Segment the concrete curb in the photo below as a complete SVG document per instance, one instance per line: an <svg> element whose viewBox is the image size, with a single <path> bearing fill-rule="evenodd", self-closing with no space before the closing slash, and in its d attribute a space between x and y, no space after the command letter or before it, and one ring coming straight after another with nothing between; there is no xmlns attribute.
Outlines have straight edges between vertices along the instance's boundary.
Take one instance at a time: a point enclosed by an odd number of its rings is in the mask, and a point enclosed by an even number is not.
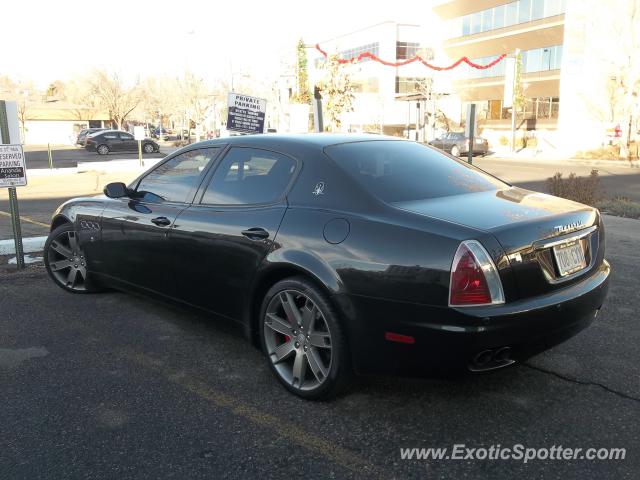
<svg viewBox="0 0 640 480"><path fill-rule="evenodd" d="M39 252L44 249L44 245L48 237L44 236L39 237L31 237L23 238L23 247L24 253L28 253ZM0 240L0 255L15 255L15 247L13 239L9 239L5 240Z"/></svg>
<svg viewBox="0 0 640 480"><path fill-rule="evenodd" d="M482 157L491 160L503 160L516 162L522 160L530 162L534 162L560 164L577 164L599 166L626 166L632 168L640 168L640 161L616 160L606 160L571 158L553 158L543 157L510 155L506 154L502 155L498 154L493 154Z"/></svg>

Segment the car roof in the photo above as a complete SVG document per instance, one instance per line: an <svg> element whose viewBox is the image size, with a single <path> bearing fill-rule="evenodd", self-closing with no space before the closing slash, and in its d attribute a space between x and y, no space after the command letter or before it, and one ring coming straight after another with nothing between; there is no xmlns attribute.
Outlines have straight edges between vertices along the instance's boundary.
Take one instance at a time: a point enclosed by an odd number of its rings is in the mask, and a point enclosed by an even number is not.
<svg viewBox="0 0 640 480"><path fill-rule="evenodd" d="M213 146L221 144L242 145L249 146L253 145L258 146L262 146L277 145L283 147L315 147L320 150L328 146L347 143L388 140L397 141L401 141L406 139L397 137L373 134L344 134L322 133L292 134L258 134L233 136L202 141L195 144L191 144L191 148L196 145L200 147Z"/></svg>

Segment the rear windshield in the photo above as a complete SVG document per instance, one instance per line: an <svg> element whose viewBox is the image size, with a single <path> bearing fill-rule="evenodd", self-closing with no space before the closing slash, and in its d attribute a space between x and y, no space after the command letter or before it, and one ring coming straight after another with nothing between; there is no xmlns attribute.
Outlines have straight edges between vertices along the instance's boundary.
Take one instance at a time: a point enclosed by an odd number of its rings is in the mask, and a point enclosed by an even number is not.
<svg viewBox="0 0 640 480"><path fill-rule="evenodd" d="M421 144L407 141L369 141L334 145L326 148L325 152L346 172L368 191L382 200L391 203L434 198L476 192L488 191L503 188L505 184L491 176L475 169L464 163L453 159Z"/></svg>

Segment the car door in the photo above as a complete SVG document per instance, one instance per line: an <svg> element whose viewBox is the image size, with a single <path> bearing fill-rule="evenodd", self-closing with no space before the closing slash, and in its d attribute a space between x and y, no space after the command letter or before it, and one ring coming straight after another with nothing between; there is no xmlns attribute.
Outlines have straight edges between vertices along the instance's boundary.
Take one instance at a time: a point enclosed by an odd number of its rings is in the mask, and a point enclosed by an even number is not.
<svg viewBox="0 0 640 480"><path fill-rule="evenodd" d="M170 247L176 256L175 269L178 282L178 297L188 302L227 317L240 319L256 270L273 245L276 234L287 207L286 194L299 167L295 159L276 152L254 148L234 146L228 150L203 185L194 204L180 213L169 235Z"/></svg>
<svg viewBox="0 0 640 480"><path fill-rule="evenodd" d="M120 140L117 132L104 132L106 133L96 135L95 139L97 144L95 145L106 144L111 152L118 151L118 147L120 146Z"/></svg>
<svg viewBox="0 0 640 480"><path fill-rule="evenodd" d="M437 147L435 148L443 149L447 134L445 133L446 134L442 134L441 136L434 140L433 146Z"/></svg>
<svg viewBox="0 0 640 480"><path fill-rule="evenodd" d="M170 296L175 296L175 279L172 269L174 253L167 240L168 234L180 212L187 208L204 176L207 167L219 151L219 148L204 148L190 150L174 156L163 162L148 173L138 182L134 192L128 197L108 201L102 215L102 233L101 256L103 260L101 271L112 277L155 292Z"/></svg>
<svg viewBox="0 0 640 480"><path fill-rule="evenodd" d="M137 151L137 142L134 136L128 133L124 132L119 132L120 146L120 151Z"/></svg>

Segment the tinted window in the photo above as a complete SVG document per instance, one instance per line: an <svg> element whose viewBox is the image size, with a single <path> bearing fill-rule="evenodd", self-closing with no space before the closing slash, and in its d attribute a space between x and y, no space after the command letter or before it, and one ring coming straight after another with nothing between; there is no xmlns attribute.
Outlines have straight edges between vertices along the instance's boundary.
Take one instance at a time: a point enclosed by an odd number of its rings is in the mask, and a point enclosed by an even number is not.
<svg viewBox="0 0 640 480"><path fill-rule="evenodd" d="M136 189L142 199L148 201L189 202L192 189L196 188L200 181L207 165L216 155L219 148L208 148L189 151L176 156L156 168L145 177L141 181Z"/></svg>
<svg viewBox="0 0 640 480"><path fill-rule="evenodd" d="M258 204L274 202L283 195L290 181L295 170L295 161L288 157L275 153L258 149L235 147L230 150L218 167L202 199L202 204Z"/></svg>
<svg viewBox="0 0 640 480"><path fill-rule="evenodd" d="M481 172L466 164L452 159L428 147L408 141L372 141L335 145L327 148L326 152L334 159L336 163L359 183L364 188L385 202L402 202L475 192L492 190L503 187L505 184L487 174Z"/></svg>
<svg viewBox="0 0 640 480"><path fill-rule="evenodd" d="M120 138L123 140L133 140L134 138L131 134L125 133L120 133Z"/></svg>
<svg viewBox="0 0 640 480"><path fill-rule="evenodd" d="M106 134L102 135L102 138L109 139L116 139L118 138L116 133L104 133Z"/></svg>

